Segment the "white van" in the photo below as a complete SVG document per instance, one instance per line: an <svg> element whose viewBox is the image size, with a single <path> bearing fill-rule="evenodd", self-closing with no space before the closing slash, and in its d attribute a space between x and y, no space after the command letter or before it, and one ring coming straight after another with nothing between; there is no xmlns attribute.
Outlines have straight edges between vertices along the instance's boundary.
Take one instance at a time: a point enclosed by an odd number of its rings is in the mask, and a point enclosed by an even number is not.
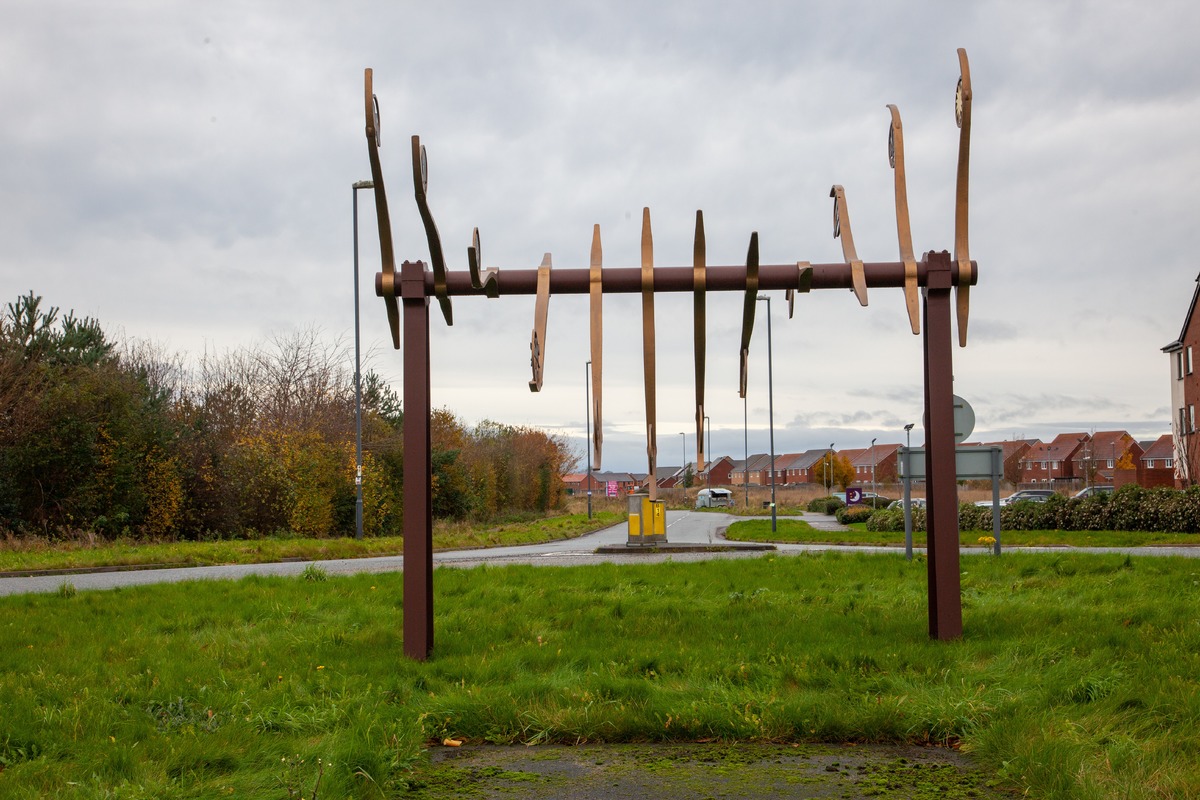
<svg viewBox="0 0 1200 800"><path fill-rule="evenodd" d="M715 488L717 489L703 489L699 491L696 500L695 508L732 507L732 491L725 489Z"/></svg>

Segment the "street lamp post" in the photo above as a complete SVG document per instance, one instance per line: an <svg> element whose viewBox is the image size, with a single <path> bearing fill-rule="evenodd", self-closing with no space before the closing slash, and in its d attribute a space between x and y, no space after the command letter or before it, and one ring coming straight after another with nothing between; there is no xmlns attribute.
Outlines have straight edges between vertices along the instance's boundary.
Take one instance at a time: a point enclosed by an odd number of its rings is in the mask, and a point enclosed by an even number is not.
<svg viewBox="0 0 1200 800"><path fill-rule="evenodd" d="M590 371L591 363L590 359L585 366L585 448L587 460L587 471L585 477L588 520L592 519L592 480L591 451L592 445L590 427Z"/></svg>
<svg viewBox="0 0 1200 800"><path fill-rule="evenodd" d="M707 459L706 470L707 486L711 489L711 471L712 461L711 438L711 430L710 417L704 414L703 419L705 424L707 433L707 446L706 451Z"/></svg>
<svg viewBox="0 0 1200 800"><path fill-rule="evenodd" d="M749 508L748 492L749 487L748 472L749 461L748 458L748 420L747 399L743 396L744 412L744 460L743 471L745 502L746 508Z"/></svg>
<svg viewBox="0 0 1200 800"><path fill-rule="evenodd" d="M356 471L355 475L356 493L356 524L355 533L356 539L363 539L363 487L362 482L363 470L361 408L360 331L359 285L358 205L357 200L359 189L369 189L375 187L372 180L362 180L352 184L353 236L354 315L355 319L355 422L356 444Z"/></svg>
<svg viewBox="0 0 1200 800"><path fill-rule="evenodd" d="M758 295L755 300L767 302L768 371L769 385L769 431L771 482L771 506L772 532L777 531L775 460L773 434L773 368L772 345L771 308L769 296Z"/></svg>
<svg viewBox="0 0 1200 800"><path fill-rule="evenodd" d="M679 482L681 483L685 482L686 470L688 464L687 460L686 441L686 435L684 432L680 432L681 440L681 452L683 459L680 474Z"/></svg>
<svg viewBox="0 0 1200 800"><path fill-rule="evenodd" d="M911 433L914 423L904 425L906 436L906 451L904 465L904 495L903 499L904 509L906 556L907 560L912 561L912 528L911 505L911 469Z"/></svg>
<svg viewBox="0 0 1200 800"><path fill-rule="evenodd" d="M826 461L827 463L827 490L831 492L832 488L832 481L834 478L834 464L833 466L834 449L835 443L831 443L829 446L829 450Z"/></svg>
<svg viewBox="0 0 1200 800"><path fill-rule="evenodd" d="M874 438L871 440L872 478L872 493L877 495L876 474L876 457L874 451L874 447L877 440L878 439ZM872 506L874 507L875 503L874 498L872 500Z"/></svg>

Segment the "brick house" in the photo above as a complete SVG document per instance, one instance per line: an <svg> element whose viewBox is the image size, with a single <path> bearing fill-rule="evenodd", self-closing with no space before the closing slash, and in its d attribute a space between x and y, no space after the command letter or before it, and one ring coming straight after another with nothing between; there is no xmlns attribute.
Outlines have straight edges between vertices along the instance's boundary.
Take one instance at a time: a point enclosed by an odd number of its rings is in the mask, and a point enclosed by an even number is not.
<svg viewBox="0 0 1200 800"><path fill-rule="evenodd" d="M1137 483L1145 488L1166 487L1174 486L1175 471L1174 464L1174 446L1173 437L1169 434L1164 434L1156 440L1143 444L1143 453L1138 463L1138 469L1135 478ZM1121 485L1122 475L1118 472L1116 485Z"/></svg>
<svg viewBox="0 0 1200 800"><path fill-rule="evenodd" d="M1020 484L1048 484L1076 477L1071 470L1072 459L1088 438L1088 434L1081 432L1060 434L1048 444L1040 442L1029 449L1021 459Z"/></svg>
<svg viewBox="0 0 1200 800"><path fill-rule="evenodd" d="M706 485L717 486L723 486L731 483L731 474L737 462L727 456L722 456L714 460L710 460L707 464L707 468L700 476L700 482Z"/></svg>
<svg viewBox="0 0 1200 800"><path fill-rule="evenodd" d="M802 457L802 453L789 453L787 454L777 454L775 458L775 482L777 486L788 484L788 473L792 464ZM769 469L768 471L768 484L769 482Z"/></svg>
<svg viewBox="0 0 1200 800"><path fill-rule="evenodd" d="M1170 358L1172 426L1174 453L1175 484L1179 487L1190 485L1198 476L1200 464L1200 438L1197 434L1197 408L1200 404L1200 373L1195 370L1194 358L1200 348L1200 320L1196 316L1197 301L1200 296L1200 276L1195 287L1178 339L1161 349Z"/></svg>
<svg viewBox="0 0 1200 800"><path fill-rule="evenodd" d="M1085 484L1111 485L1117 464L1128 454L1134 470L1143 454L1143 448L1126 431L1106 431L1093 433L1076 451L1071 460L1071 474Z"/></svg>
<svg viewBox="0 0 1200 800"><path fill-rule="evenodd" d="M1001 447L1003 464L1002 473L1002 479L1014 485L1021 483L1021 461L1031 448L1041 443L1039 439L1014 439L1016 440L982 443L986 447Z"/></svg>
<svg viewBox="0 0 1200 800"><path fill-rule="evenodd" d="M606 492L608 483L613 482L617 484L618 496L622 496L635 490L640 482L637 477L630 473L620 472L593 472L589 482L584 473L576 473L563 476L563 482L568 494L580 495L585 493L590 484L594 496L599 495L603 496Z"/></svg>
<svg viewBox="0 0 1200 800"><path fill-rule="evenodd" d="M737 463L731 471L730 484L740 486L747 483L751 485L762 485L764 478L769 471L770 455L762 453L750 455L744 462ZM769 480L765 481L769 484Z"/></svg>
<svg viewBox="0 0 1200 800"><path fill-rule="evenodd" d="M876 483L896 483L898 472L898 452L902 444L878 444L855 452L860 454L850 460L855 472L855 483L860 484L870 483L872 479L872 468L874 465L874 479Z"/></svg>
<svg viewBox="0 0 1200 800"><path fill-rule="evenodd" d="M813 475L813 469L821 460L828 451L827 447L822 449L809 450L797 455L787 466L784 471L784 484L798 484L823 483L823 475Z"/></svg>

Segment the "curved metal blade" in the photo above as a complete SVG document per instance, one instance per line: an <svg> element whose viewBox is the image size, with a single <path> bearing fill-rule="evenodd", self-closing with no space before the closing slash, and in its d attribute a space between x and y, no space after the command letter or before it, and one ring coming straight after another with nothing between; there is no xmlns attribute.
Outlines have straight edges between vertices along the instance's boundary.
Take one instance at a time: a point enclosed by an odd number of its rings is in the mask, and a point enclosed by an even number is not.
<svg viewBox="0 0 1200 800"><path fill-rule="evenodd" d="M530 392L539 392L542 386L548 312L551 260L551 253L545 253L537 273L537 292L535 308L535 319L531 342L531 362L533 378L529 382Z"/></svg>
<svg viewBox="0 0 1200 800"><path fill-rule="evenodd" d="M954 257L958 267L958 282L956 290L957 321L960 347L966 347L970 288L975 278L969 255L968 236L968 208L970 137L972 92L969 65L965 49L960 47L957 51L960 67L960 77L956 93L956 121L960 129L956 190L955 223L955 250Z"/></svg>
<svg viewBox="0 0 1200 800"><path fill-rule="evenodd" d="M380 128L378 103L373 91L373 72L371 68L366 68L364 74L365 117L366 123L365 128L373 182L381 260L382 294L385 304L390 332L394 349L400 349L399 316L397 295L398 289L395 267L392 235L385 188L378 149L380 145Z"/></svg>
<svg viewBox="0 0 1200 800"><path fill-rule="evenodd" d="M744 297L740 358L739 397L746 398L748 379L748 362L749 348L753 330L759 279L759 249L757 231L752 233L747 255L746 272L746 285Z"/></svg>
<svg viewBox="0 0 1200 800"><path fill-rule="evenodd" d="M866 306L868 302L867 293L863 263L857 256L853 240L845 192L841 185L833 185L829 196L834 199L834 237L841 239L844 260L851 266L852 290L862 306Z"/></svg>
<svg viewBox="0 0 1200 800"><path fill-rule="evenodd" d="M702 211L697 209L694 243L693 286L695 383L697 446L696 472L705 470L706 457L703 432L704 420L706 339L706 245Z"/></svg>
<svg viewBox="0 0 1200 800"><path fill-rule="evenodd" d="M646 422L649 496L652 501L657 499L656 459L657 455L656 432L656 384L655 339L653 257L653 243L649 210L647 206L643 211L641 242L641 271L644 379L646 410Z"/></svg>
<svg viewBox="0 0 1200 800"><path fill-rule="evenodd" d="M488 268L481 273L481 266L482 260L478 227L473 228L472 243L468 248L468 268L470 273L472 287L476 289L483 289L487 297L494 299L499 297L498 268Z"/></svg>
<svg viewBox="0 0 1200 800"><path fill-rule="evenodd" d="M592 381L592 409L594 422L593 433L593 467L600 470L603 438L602 427L602 358L603 352L602 339L602 254L600 226L594 225L590 257L589 291L591 371Z"/></svg>
<svg viewBox="0 0 1200 800"><path fill-rule="evenodd" d="M435 294L447 325L453 326L452 308L446 287L446 266L439 234L428 205L427 196L428 171L426 150L420 143L419 136L412 137L412 157L415 197L426 233L435 283Z"/></svg>
<svg viewBox="0 0 1200 800"><path fill-rule="evenodd" d="M905 268L905 278L904 293L911 328L914 335L920 334L918 283L918 271L913 249L910 220L907 198L902 125L897 105L887 104L891 114L891 123L889 129L889 160L894 172L895 197L897 228L900 256Z"/></svg>
<svg viewBox="0 0 1200 800"><path fill-rule="evenodd" d="M811 289L812 275L813 271L810 262L806 261L797 262L797 286L786 290L785 296L788 306L788 319L793 318L794 313L795 295L798 293L809 293Z"/></svg>

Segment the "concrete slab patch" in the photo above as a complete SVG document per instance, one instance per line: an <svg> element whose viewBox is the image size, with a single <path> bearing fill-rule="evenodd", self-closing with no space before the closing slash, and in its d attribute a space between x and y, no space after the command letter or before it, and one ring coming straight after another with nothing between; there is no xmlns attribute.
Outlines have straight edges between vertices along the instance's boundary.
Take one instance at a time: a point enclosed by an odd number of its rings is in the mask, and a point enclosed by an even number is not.
<svg viewBox="0 0 1200 800"><path fill-rule="evenodd" d="M458 748L434 748L429 766L412 776L407 797L529 798L533 800L589 800L630 798L664 800L719 798L726 800L825 798L848 800L889 798L955 800L962 798L989 800L1011 796L992 785L992 778L959 752L941 748L893 746L711 744L643 744L510 747L466 745Z"/></svg>

